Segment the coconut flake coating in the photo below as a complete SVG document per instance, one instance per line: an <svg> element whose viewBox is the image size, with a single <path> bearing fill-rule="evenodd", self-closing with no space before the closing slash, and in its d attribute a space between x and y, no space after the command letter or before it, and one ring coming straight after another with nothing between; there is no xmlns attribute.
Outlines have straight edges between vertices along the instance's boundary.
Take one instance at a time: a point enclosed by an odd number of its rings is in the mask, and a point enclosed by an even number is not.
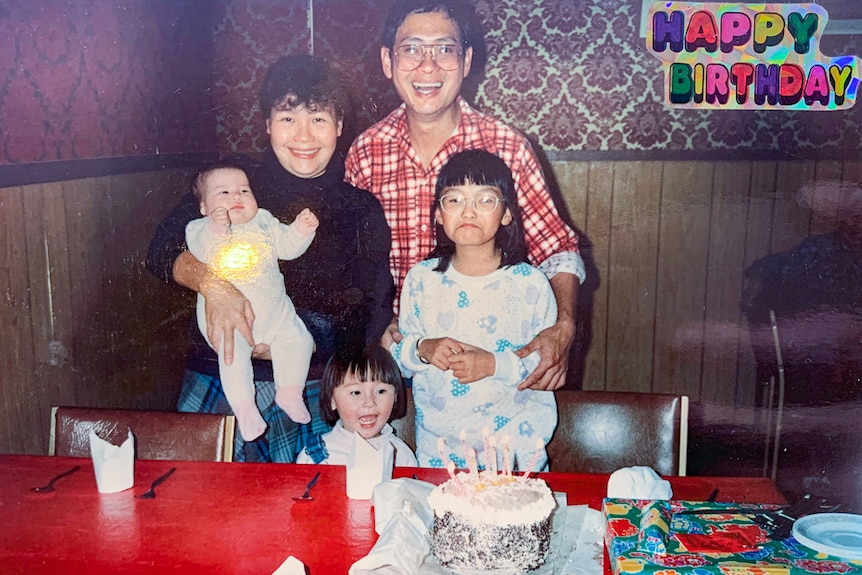
<svg viewBox="0 0 862 575"><path fill-rule="evenodd" d="M525 481L500 475L488 478L459 472L458 478L464 487L465 496L452 479L439 486L429 495L429 502L435 513L434 523L431 530L431 550L442 564L451 567L465 567L473 569L526 571L537 568L544 563L550 547L551 531L550 515L557 503L544 480L532 479Z"/></svg>

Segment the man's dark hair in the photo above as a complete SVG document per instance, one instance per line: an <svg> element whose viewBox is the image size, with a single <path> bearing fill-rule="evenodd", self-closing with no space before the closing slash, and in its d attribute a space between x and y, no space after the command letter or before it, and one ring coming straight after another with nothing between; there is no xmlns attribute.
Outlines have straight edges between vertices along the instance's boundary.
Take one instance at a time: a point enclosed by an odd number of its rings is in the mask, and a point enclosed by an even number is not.
<svg viewBox="0 0 862 575"><path fill-rule="evenodd" d="M434 271L444 272L448 269L455 252L455 242L446 235L442 225L436 223L434 216L440 198L449 188L469 184L498 188L504 201L502 210L508 209L512 218L509 224L500 226L495 237L495 246L500 250L501 256L500 268L511 266L523 262L528 262L528 252L512 172L505 162L496 155L484 150L466 150L453 155L441 170L436 183L434 204L432 208L432 222L435 226L436 246L426 259L441 258Z"/></svg>
<svg viewBox="0 0 862 575"><path fill-rule="evenodd" d="M475 47L482 43L482 30L473 6L468 0L396 0L389 10L382 32L381 45L388 48L393 48L397 31L409 15L439 12L446 14L458 29L461 41L462 48Z"/></svg>
<svg viewBox="0 0 862 575"><path fill-rule="evenodd" d="M347 83L338 72L324 61L309 55L291 55L283 57L270 66L259 93L259 105L264 116L268 117L273 109L282 108L286 109L302 106L311 111L323 110L331 110L338 122L350 115L352 99Z"/></svg>

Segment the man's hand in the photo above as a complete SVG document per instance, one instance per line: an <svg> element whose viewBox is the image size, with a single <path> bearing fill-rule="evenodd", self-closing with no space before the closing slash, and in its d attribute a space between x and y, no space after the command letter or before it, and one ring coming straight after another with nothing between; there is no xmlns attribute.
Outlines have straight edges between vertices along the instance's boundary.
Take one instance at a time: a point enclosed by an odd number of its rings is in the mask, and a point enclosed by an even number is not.
<svg viewBox="0 0 862 575"><path fill-rule="evenodd" d="M221 346L221 352L227 366L232 364L234 352L234 330L238 330L250 345L254 347L252 329L255 317L251 304L239 290L229 282L211 276L201 282L201 293L205 298L205 308L207 328L207 339L211 346L218 351Z"/></svg>
<svg viewBox="0 0 862 575"><path fill-rule="evenodd" d="M449 355L449 365L453 372L454 377L456 377L461 384L468 384L484 378L493 376L496 368L496 363L494 355L490 352L471 346L465 346L466 349L460 353Z"/></svg>
<svg viewBox="0 0 862 575"><path fill-rule="evenodd" d="M394 342L396 344L402 342L403 336L398 329L398 324L396 320L393 320L387 327L382 336L380 344L384 349L389 350Z"/></svg>
<svg viewBox="0 0 862 575"><path fill-rule="evenodd" d="M518 389L553 390L561 388L565 383L570 350L574 335L574 329L572 325L565 323L558 323L540 332L530 343L514 352L522 359L536 350L540 355L540 362L536 368L524 381L519 384Z"/></svg>

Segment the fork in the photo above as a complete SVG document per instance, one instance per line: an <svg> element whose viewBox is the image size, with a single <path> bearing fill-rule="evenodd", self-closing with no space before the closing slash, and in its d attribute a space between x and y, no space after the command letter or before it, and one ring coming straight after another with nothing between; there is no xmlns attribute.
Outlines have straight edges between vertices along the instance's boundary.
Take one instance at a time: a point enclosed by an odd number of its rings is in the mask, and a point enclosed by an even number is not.
<svg viewBox="0 0 862 575"><path fill-rule="evenodd" d="M59 474L51 479L46 485L32 488L31 491L38 493L45 493L54 491L54 484L59 480L72 474L76 472L81 468L80 465L77 465L64 472Z"/></svg>
<svg viewBox="0 0 862 575"><path fill-rule="evenodd" d="M166 480L177 470L173 467L163 475L153 481L148 491L137 497L144 499L152 499L156 497L155 488Z"/></svg>

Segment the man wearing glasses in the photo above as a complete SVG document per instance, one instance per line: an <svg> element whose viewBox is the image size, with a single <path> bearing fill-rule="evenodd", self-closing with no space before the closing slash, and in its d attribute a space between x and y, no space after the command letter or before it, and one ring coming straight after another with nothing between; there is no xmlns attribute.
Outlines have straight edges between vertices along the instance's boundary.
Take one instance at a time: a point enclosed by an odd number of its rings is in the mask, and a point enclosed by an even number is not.
<svg viewBox="0 0 862 575"><path fill-rule="evenodd" d="M360 135L352 145L346 161L346 180L358 188L370 190L380 200L393 233L390 261L398 297L409 267L428 256L434 245L434 231L431 220L435 181L440 170L455 153L470 149L484 149L501 157L513 172L531 260L549 277L559 309L556 325L543 331L517 354L523 357L538 349L542 361L520 388L557 389L564 385L569 353L575 330L574 314L578 283L586 277L576 234L562 221L549 194L539 162L526 139L510 127L473 109L460 95L462 83L470 72L474 40L479 31L472 8L463 0L396 0L384 24L381 62L385 76L390 79L404 104ZM400 340L395 319L381 342L388 348L391 339Z"/></svg>

